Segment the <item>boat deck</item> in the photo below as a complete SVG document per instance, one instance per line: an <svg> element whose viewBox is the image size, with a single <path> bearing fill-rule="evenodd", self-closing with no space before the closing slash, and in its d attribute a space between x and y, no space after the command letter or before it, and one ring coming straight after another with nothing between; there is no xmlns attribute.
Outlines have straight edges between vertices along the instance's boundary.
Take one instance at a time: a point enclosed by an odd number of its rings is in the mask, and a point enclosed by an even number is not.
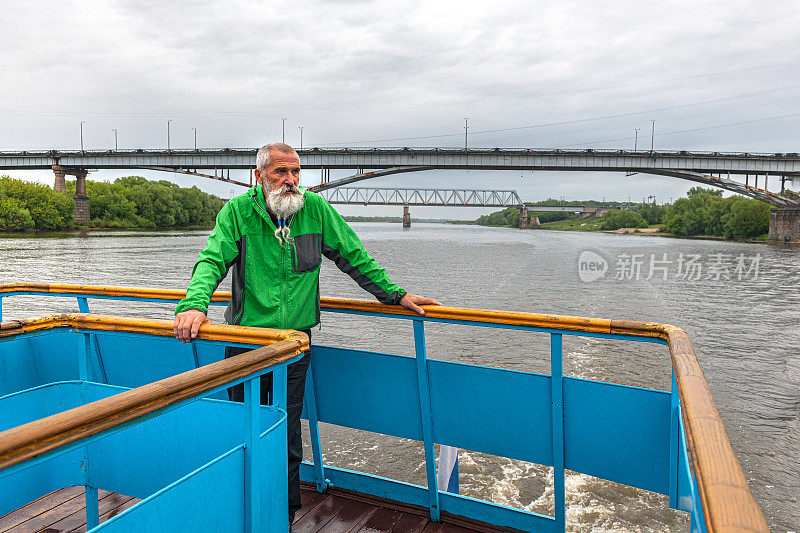
<svg viewBox="0 0 800 533"><path fill-rule="evenodd" d="M302 483L302 509L297 513L293 527L294 533L467 533L514 532L518 530L497 527L461 517L443 514L441 522L431 522L426 508L374 497L342 489L332 488L323 494L317 493L312 483ZM31 533L35 532L56 533L77 533L86 531L84 488L79 485L54 491L5 516L0 519L0 533ZM102 523L137 503L138 499L118 494L99 490L99 506Z"/></svg>

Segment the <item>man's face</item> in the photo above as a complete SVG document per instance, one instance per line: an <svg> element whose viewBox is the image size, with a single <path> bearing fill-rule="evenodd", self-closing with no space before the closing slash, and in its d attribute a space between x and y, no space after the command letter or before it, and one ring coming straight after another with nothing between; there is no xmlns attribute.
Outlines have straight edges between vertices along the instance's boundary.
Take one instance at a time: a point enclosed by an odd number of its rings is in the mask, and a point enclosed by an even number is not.
<svg viewBox="0 0 800 533"><path fill-rule="evenodd" d="M291 190L283 194L300 194L296 189L299 183L300 169L300 163L298 155L294 152L290 153L285 153L274 150L270 154L270 162L266 170L261 171L257 168L254 173L256 177L264 186L264 191L265 195L271 190L275 190L279 189L285 185L289 185Z"/></svg>

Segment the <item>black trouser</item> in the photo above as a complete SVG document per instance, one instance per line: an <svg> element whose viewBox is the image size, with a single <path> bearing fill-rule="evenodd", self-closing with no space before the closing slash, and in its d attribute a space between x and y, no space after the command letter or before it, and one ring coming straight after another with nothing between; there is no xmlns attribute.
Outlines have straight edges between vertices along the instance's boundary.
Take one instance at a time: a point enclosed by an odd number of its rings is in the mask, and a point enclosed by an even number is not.
<svg viewBox="0 0 800 533"><path fill-rule="evenodd" d="M302 358L298 361L289 365L287 369L287 439L288 461L288 501L289 523L291 523L297 510L301 508L299 469L303 451L300 419L302 410L306 376L310 360L310 352L305 352ZM261 405L272 405L272 373L261 375ZM228 394L231 401L244 402L244 385L240 384L228 389ZM233 357L254 348L226 347L225 352L225 358ZM311 337L310 330L303 330L307 335Z"/></svg>

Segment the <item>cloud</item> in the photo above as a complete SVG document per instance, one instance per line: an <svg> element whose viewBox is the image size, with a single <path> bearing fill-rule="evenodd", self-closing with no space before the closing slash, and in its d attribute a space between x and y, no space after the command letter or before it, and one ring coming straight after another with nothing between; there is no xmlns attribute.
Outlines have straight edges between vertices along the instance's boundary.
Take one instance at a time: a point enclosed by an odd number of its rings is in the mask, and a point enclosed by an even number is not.
<svg viewBox="0 0 800 533"><path fill-rule="evenodd" d="M0 18L0 69L5 75L0 91L0 150L78 146L81 120L87 148L106 148L113 144L112 128L118 129L122 147L165 146L167 119L171 120L173 146L191 146L196 127L200 146L255 146L281 136L281 117L287 117L287 141L297 143L302 124L305 146L350 143L461 146L465 116L470 118L471 146L582 147L632 147L636 127L641 145L649 145L650 120L655 120L657 148L794 152L799 141L793 114L800 99L800 61L795 52L800 46L800 12L788 2L755 11L747 1L650 3L569 1L557 2L504 1L491 3L436 2L304 1L163 2L139 0L110 2L31 2L6 5ZM624 184L635 197L646 196L655 182L630 182L615 174L599 181L593 173L547 181L553 196L603 192L597 183ZM679 194L685 189L679 181L669 180L657 187ZM486 181L514 181L513 173L496 173ZM443 172L441 187L462 179Z"/></svg>

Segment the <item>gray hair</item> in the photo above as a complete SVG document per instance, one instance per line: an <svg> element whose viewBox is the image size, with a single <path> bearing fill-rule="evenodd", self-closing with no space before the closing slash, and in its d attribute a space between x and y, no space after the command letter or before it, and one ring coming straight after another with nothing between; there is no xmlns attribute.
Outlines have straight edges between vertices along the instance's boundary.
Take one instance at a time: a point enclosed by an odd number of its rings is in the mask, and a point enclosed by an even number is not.
<svg viewBox="0 0 800 533"><path fill-rule="evenodd" d="M270 162L270 153L273 151L277 151L282 153L291 154L297 152L290 145L283 143L276 143L278 142L268 144L259 149L256 158L256 168L262 171L266 170Z"/></svg>

